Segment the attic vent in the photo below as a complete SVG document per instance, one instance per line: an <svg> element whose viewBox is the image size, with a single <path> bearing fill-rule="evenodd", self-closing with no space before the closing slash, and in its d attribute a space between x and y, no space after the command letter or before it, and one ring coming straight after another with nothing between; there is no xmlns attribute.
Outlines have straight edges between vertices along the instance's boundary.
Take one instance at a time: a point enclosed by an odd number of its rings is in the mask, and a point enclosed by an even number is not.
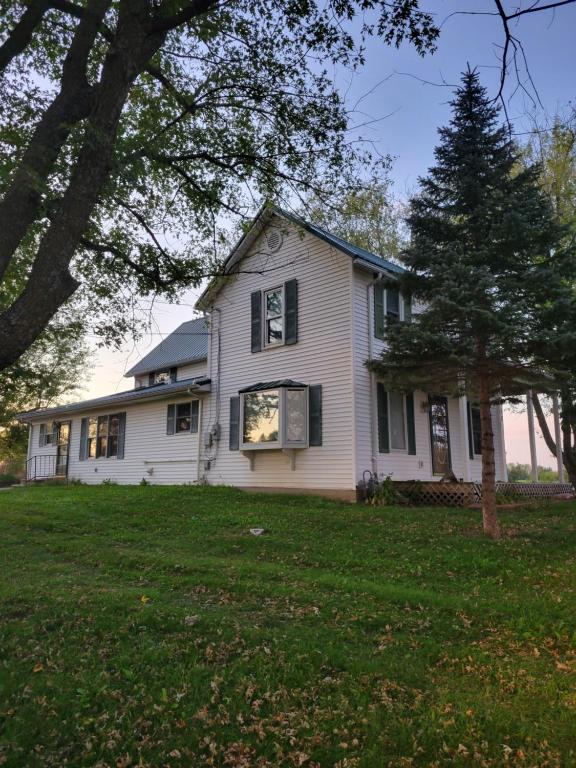
<svg viewBox="0 0 576 768"><path fill-rule="evenodd" d="M278 250L282 243L282 237L281 233L277 230L271 230L266 236L267 245L270 252L274 252Z"/></svg>

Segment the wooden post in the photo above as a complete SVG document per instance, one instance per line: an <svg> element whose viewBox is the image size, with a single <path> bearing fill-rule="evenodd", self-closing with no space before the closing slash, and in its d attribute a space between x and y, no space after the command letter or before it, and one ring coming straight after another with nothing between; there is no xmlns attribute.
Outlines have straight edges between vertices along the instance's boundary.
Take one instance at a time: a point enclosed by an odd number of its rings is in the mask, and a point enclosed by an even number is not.
<svg viewBox="0 0 576 768"><path fill-rule="evenodd" d="M462 478L464 482L470 482L470 476L469 451L468 426L468 416L467 397L465 396L458 397L461 442L463 450L461 451L462 463Z"/></svg>
<svg viewBox="0 0 576 768"><path fill-rule="evenodd" d="M531 480L534 482L538 482L538 470L535 435L533 406L532 401L532 391L530 390L526 393L528 424L531 467Z"/></svg>
<svg viewBox="0 0 576 768"><path fill-rule="evenodd" d="M562 449L562 435L560 427L560 420L559 409L558 394L554 393L552 396L552 404L554 423L554 428L556 448L556 453L558 477L558 482L564 482L564 471Z"/></svg>

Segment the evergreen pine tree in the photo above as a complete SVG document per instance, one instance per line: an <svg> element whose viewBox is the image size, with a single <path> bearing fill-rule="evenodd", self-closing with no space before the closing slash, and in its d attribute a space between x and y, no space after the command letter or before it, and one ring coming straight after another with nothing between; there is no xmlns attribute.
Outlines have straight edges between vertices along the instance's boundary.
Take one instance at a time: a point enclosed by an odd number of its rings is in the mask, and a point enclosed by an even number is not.
<svg viewBox="0 0 576 768"><path fill-rule="evenodd" d="M479 403L481 416L483 517L485 533L494 538L501 536L496 509L494 446L490 407L504 396L525 391L532 384L540 360L537 348L543 334L543 316L549 317L551 304L555 298L559 233L548 202L538 185L538 168L522 166L519 151L499 119L499 111L489 99L476 71L467 70L451 104L453 114L449 125L439 130L440 142L435 151L436 163L420 181L420 193L410 201L408 220L411 238L403 258L409 271L400 278L400 288L416 302L412 322L389 327L389 350L369 365L391 388L403 391L419 389L435 394L466 395Z"/></svg>

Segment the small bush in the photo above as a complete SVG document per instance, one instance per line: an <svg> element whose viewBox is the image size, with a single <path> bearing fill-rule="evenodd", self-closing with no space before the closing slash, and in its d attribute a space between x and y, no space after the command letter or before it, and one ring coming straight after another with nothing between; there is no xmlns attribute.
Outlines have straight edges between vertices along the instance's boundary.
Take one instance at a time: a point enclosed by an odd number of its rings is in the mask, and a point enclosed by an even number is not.
<svg viewBox="0 0 576 768"><path fill-rule="evenodd" d="M0 487L4 487L12 485L18 483L18 479L15 474L9 473L0 474Z"/></svg>

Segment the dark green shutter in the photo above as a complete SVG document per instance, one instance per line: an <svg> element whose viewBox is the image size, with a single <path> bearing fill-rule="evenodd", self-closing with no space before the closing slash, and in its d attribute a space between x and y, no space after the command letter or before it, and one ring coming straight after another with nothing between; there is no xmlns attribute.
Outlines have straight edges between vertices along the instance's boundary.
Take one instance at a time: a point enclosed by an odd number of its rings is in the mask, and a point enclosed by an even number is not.
<svg viewBox="0 0 576 768"><path fill-rule="evenodd" d="M322 412L322 385L314 385L309 387L309 446L322 446L323 419Z"/></svg>
<svg viewBox="0 0 576 768"><path fill-rule="evenodd" d="M412 392L406 394L406 411L407 425L408 447L408 455L416 455L416 434L415 427L414 404L414 393Z"/></svg>
<svg viewBox="0 0 576 768"><path fill-rule="evenodd" d="M59 426L58 422L53 422L52 427L52 444L57 445L58 443L58 436Z"/></svg>
<svg viewBox="0 0 576 768"><path fill-rule="evenodd" d="M172 382L176 382L177 380L177 367L173 367L171 368L170 369L170 381Z"/></svg>
<svg viewBox="0 0 576 768"><path fill-rule="evenodd" d="M175 415L176 405L172 404L167 406L167 411L166 434L171 435L175 434Z"/></svg>
<svg viewBox="0 0 576 768"><path fill-rule="evenodd" d="M47 425L43 423L39 425L39 433L38 446L43 448L46 444L46 433Z"/></svg>
<svg viewBox="0 0 576 768"><path fill-rule="evenodd" d="M251 352L253 353L260 352L262 348L262 296L261 291L256 291L251 294Z"/></svg>
<svg viewBox="0 0 576 768"><path fill-rule="evenodd" d="M474 445L473 434L472 413L471 404L467 400L467 411L468 433L469 453L469 457L472 461L474 458Z"/></svg>
<svg viewBox="0 0 576 768"><path fill-rule="evenodd" d="M374 284L374 334L376 338L384 339L385 333L385 323L384 304L385 288L380 284Z"/></svg>
<svg viewBox="0 0 576 768"><path fill-rule="evenodd" d="M148 385L150 386L154 385L155 381L155 376L154 372L152 372L148 374Z"/></svg>
<svg viewBox="0 0 576 768"><path fill-rule="evenodd" d="M230 398L230 408L229 431L229 451L235 451L239 450L240 430L240 399L238 396Z"/></svg>
<svg viewBox="0 0 576 768"><path fill-rule="evenodd" d="M81 422L80 441L79 456L79 460L85 460L87 457L87 449L88 427L88 418L82 418Z"/></svg>
<svg viewBox="0 0 576 768"><path fill-rule="evenodd" d="M118 415L118 434L117 459L124 459L125 451L125 442L126 420L126 413L124 412L119 414Z"/></svg>
<svg viewBox="0 0 576 768"><path fill-rule="evenodd" d="M199 425L199 400L193 400L191 404L191 410L190 433L198 433Z"/></svg>
<svg viewBox="0 0 576 768"><path fill-rule="evenodd" d="M377 408L378 430L378 449L380 453L389 453L390 449L389 444L389 428L388 405L388 396L383 384L379 382L377 384Z"/></svg>
<svg viewBox="0 0 576 768"><path fill-rule="evenodd" d="M285 345L291 345L296 344L298 340L298 283L295 278L285 283L284 295L285 301Z"/></svg>

